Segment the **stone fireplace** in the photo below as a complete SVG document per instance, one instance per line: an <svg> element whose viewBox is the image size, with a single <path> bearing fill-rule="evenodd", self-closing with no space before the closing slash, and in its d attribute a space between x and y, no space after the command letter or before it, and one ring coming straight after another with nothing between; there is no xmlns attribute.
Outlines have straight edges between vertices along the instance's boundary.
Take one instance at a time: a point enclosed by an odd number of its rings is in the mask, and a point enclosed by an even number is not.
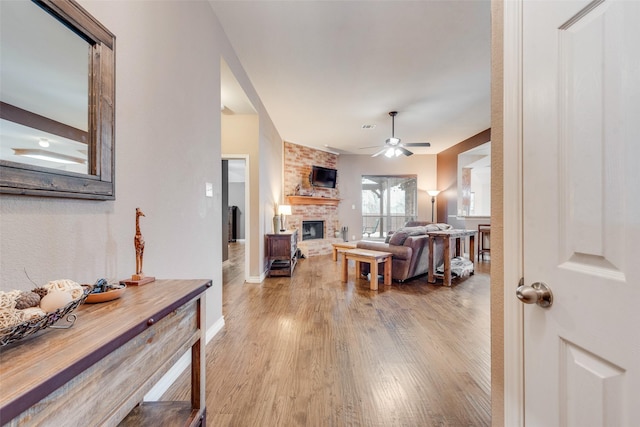
<svg viewBox="0 0 640 427"><path fill-rule="evenodd" d="M287 219L287 224L289 228L298 230L298 247L306 257L322 255L328 255L332 253L332 243L342 242L342 238L337 236L340 229L338 214L338 207L340 200L338 188L310 187L309 176L314 165L337 169L337 155L335 154L291 143L284 141L284 191L285 197L283 201L292 206L292 213ZM307 222L322 222L318 225L307 227Z"/></svg>
<svg viewBox="0 0 640 427"><path fill-rule="evenodd" d="M320 220L314 221L310 221L302 220L302 240L324 239L324 221Z"/></svg>
<svg viewBox="0 0 640 427"><path fill-rule="evenodd" d="M287 223L289 228L298 230L298 247L306 257L321 255L327 255L332 253L332 243L343 241L341 237L336 237L336 231L339 231L339 225L337 213L339 199L307 197L297 197L291 196L286 199L292 207L292 215L288 217Z"/></svg>

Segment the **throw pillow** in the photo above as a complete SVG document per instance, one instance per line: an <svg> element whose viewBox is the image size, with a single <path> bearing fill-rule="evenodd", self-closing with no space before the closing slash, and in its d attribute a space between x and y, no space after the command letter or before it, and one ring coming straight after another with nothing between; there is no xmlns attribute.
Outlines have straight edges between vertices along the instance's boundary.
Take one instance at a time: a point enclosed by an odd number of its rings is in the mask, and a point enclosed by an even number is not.
<svg viewBox="0 0 640 427"><path fill-rule="evenodd" d="M409 234L404 231L398 231L394 233L393 233L389 241L389 244L392 245L399 246L403 245Z"/></svg>
<svg viewBox="0 0 640 427"><path fill-rule="evenodd" d="M394 232L394 231L389 230L391 231L389 231L388 230L387 235L385 239L385 243L388 244Z"/></svg>

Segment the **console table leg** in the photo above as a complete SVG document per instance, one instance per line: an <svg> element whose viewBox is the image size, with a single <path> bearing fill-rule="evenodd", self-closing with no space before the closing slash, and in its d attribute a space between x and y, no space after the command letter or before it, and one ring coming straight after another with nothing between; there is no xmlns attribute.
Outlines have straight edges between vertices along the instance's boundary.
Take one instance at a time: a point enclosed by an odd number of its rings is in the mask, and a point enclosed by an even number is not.
<svg viewBox="0 0 640 427"><path fill-rule="evenodd" d="M475 271L475 254L474 256L475 250L475 237L476 236L472 235L470 237L470 247L469 258L472 263L473 271Z"/></svg>
<svg viewBox="0 0 640 427"><path fill-rule="evenodd" d="M434 254L435 247L434 240L435 242L435 237L429 237L428 244L429 249L428 270L428 274L427 281L430 283L435 283L434 270L435 266L434 265L435 252Z"/></svg>
<svg viewBox="0 0 640 427"><path fill-rule="evenodd" d="M451 244L451 239L445 236L444 241L444 271L443 284L446 286L451 286Z"/></svg>

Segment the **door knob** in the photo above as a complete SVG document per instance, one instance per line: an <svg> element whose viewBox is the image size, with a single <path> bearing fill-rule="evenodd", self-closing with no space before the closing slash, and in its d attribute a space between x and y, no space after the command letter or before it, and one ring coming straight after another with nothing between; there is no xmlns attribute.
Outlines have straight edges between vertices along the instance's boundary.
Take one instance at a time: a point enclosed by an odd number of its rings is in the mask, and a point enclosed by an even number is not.
<svg viewBox="0 0 640 427"><path fill-rule="evenodd" d="M553 295L550 288L544 282L536 282L529 286L523 284L523 280L521 280L519 286L516 291L516 295L521 302L528 304L536 304L543 308L547 308L551 306L553 302Z"/></svg>

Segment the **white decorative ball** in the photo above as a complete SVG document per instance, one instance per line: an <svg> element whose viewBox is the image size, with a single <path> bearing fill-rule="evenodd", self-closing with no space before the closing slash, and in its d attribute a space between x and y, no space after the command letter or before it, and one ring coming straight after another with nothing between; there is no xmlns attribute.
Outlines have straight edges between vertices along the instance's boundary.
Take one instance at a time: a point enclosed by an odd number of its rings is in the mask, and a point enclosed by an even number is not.
<svg viewBox="0 0 640 427"><path fill-rule="evenodd" d="M60 308L65 306L73 300L71 294L65 291L51 291L40 300L40 309L46 313L50 313Z"/></svg>

